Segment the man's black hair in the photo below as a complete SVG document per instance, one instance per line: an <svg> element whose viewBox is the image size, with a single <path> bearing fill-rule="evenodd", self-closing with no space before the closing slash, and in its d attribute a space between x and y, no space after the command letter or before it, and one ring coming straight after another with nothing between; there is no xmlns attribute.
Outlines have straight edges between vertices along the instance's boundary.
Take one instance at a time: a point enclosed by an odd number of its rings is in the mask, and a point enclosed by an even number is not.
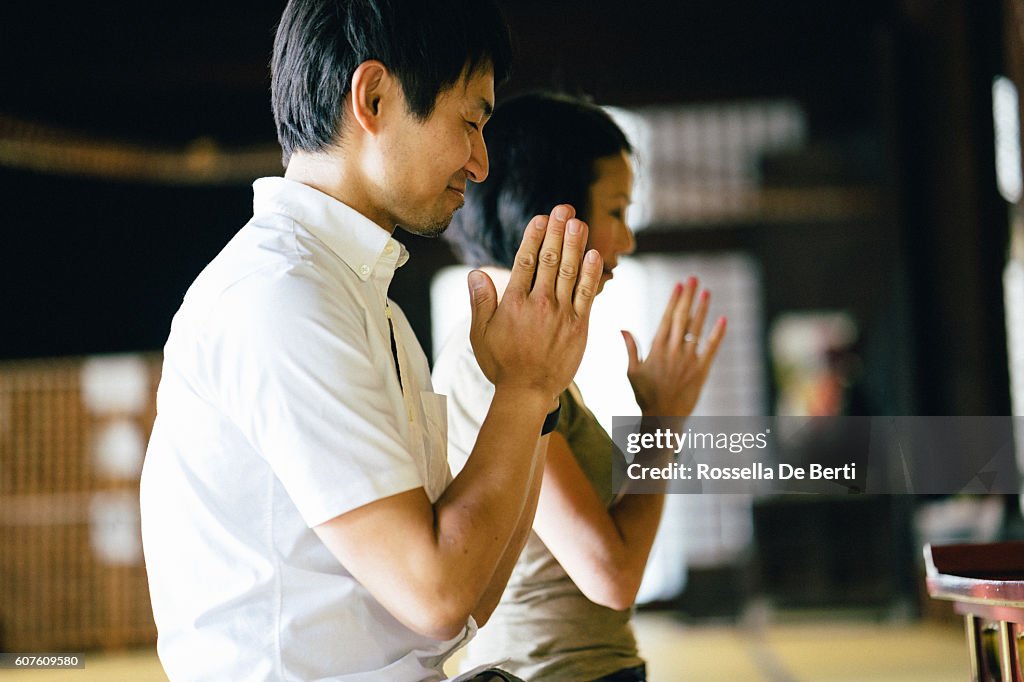
<svg viewBox="0 0 1024 682"><path fill-rule="evenodd" d="M579 219L588 220L589 191L596 178L595 162L601 158L632 150L629 140L604 110L584 100L559 94L531 93L511 99L499 106L485 129L490 165L489 175L482 184L468 183L464 207L455 215L451 226L444 235L462 261L473 266L494 265L511 268L526 225L534 215L547 213L560 202L574 205Z"/></svg>
<svg viewBox="0 0 1024 682"><path fill-rule="evenodd" d="M344 99L350 90L352 75L359 64L372 59L381 61L399 80L410 112L422 121L430 116L439 94L456 84L464 72L472 75L487 67L493 68L496 85L508 79L512 53L508 26L493 0L290 0L277 27L271 65L272 106L285 166L294 151L322 152L337 141Z"/></svg>

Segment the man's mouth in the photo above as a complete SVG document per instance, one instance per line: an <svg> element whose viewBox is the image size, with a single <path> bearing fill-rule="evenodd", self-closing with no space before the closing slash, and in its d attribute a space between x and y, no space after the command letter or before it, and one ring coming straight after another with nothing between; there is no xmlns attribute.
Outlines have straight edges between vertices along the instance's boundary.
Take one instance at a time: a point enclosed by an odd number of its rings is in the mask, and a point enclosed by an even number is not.
<svg viewBox="0 0 1024 682"><path fill-rule="evenodd" d="M457 195L460 199L464 200L465 196L465 188L461 188L450 186L446 188L451 191Z"/></svg>

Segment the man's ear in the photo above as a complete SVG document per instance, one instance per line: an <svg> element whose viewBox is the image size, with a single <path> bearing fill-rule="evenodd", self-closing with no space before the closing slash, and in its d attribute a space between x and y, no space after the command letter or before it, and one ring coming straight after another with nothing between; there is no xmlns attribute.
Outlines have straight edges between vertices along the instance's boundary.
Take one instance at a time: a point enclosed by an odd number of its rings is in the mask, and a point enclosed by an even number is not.
<svg viewBox="0 0 1024 682"><path fill-rule="evenodd" d="M396 81L383 63L377 60L369 60L360 64L353 73L350 94L350 101L353 117L356 123L369 134L376 134L380 129L381 115L385 105L391 105L395 94L400 94L396 87Z"/></svg>

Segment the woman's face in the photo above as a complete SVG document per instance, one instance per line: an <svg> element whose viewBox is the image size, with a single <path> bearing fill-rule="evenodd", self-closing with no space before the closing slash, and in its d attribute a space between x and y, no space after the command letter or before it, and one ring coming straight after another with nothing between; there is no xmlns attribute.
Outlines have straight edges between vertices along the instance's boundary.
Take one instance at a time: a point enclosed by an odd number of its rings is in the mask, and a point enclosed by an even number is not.
<svg viewBox="0 0 1024 682"><path fill-rule="evenodd" d="M595 182L590 186L588 215L589 237L588 248L596 249L603 256L604 270L600 282L598 292L602 291L606 282L613 278L612 270L618 265L619 256L633 252L635 245L634 237L625 220L626 210L631 201L633 182L632 161L624 151L614 155L600 158L595 163Z"/></svg>

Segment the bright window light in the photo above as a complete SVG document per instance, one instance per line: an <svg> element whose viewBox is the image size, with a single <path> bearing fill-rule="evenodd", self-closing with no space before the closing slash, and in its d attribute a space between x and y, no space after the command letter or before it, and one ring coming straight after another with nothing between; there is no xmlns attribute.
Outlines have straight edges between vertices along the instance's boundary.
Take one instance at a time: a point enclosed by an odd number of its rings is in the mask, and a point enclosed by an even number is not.
<svg viewBox="0 0 1024 682"><path fill-rule="evenodd" d="M1020 200L1022 195L1022 167L1020 137L1018 91L1011 79L998 75L993 81L992 90L997 183L1000 193L1007 202L1014 204Z"/></svg>

